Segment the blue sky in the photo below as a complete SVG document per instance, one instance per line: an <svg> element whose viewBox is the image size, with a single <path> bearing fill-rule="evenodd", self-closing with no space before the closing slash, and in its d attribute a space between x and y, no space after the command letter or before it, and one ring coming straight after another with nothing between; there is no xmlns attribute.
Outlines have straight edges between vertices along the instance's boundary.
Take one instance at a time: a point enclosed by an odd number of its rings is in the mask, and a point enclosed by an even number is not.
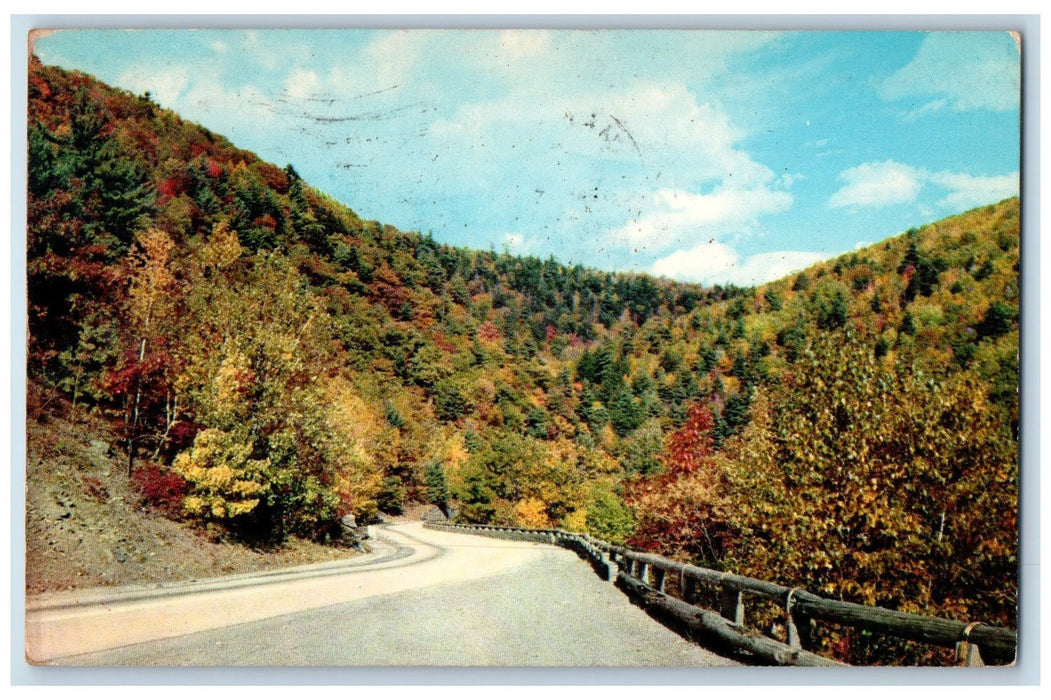
<svg viewBox="0 0 1051 700"><path fill-rule="evenodd" d="M940 218L1019 193L1020 58L1014 39L1005 33L695 31L387 30L68 30L38 39L34 51L46 63L77 69L137 93L149 90L157 102L279 165L290 163L308 181L364 216L457 245L526 254L617 271L636 270L699 283L756 284Z"/></svg>

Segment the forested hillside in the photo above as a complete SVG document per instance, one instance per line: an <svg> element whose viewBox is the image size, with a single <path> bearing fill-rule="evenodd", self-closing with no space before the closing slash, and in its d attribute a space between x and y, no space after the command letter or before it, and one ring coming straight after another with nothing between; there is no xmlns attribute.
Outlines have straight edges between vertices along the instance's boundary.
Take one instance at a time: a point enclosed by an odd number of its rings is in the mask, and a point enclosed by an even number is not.
<svg viewBox="0 0 1051 700"><path fill-rule="evenodd" d="M274 541L293 534L324 540L346 512L365 519L412 501L432 501L463 520L570 529L867 603L1013 626L1016 600L1019 257L1019 201L1009 200L918 229L759 288L708 288L443 245L427 236L368 221L304 183L292 166L275 167L150 101L33 60L29 85L28 261L30 382L63 391L75 411L98 413L120 428L129 472L148 494L177 494L185 517L240 539Z"/></svg>

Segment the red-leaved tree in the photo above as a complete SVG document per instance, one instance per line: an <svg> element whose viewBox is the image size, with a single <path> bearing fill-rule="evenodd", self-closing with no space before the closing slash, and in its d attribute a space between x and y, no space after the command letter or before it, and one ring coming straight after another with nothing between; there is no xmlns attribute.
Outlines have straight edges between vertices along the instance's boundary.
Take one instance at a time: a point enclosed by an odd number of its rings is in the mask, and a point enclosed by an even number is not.
<svg viewBox="0 0 1051 700"><path fill-rule="evenodd" d="M720 559L724 550L726 531L718 514L719 474L712 466L711 454L713 443L714 420L709 407L695 402L689 409L685 424L667 438L661 461L664 468L658 474L635 481L629 488L628 502L636 511L639 520L636 532L629 541L630 546L657 551L676 558L712 563Z"/></svg>

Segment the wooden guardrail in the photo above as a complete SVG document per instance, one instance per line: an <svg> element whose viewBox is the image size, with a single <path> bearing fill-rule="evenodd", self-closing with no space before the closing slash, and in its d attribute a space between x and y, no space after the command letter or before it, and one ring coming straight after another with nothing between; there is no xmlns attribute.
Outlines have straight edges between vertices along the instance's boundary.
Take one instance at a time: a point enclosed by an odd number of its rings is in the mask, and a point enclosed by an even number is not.
<svg viewBox="0 0 1051 700"><path fill-rule="evenodd" d="M824 598L805 590L679 562L664 557L613 545L584 534L554 529L536 529L430 522L426 526L440 530L468 532L505 539L552 543L572 550L589 562L600 576L615 583L654 617L692 638L704 638L718 645L747 652L765 662L780 665L830 666L843 664L811 652L815 620L833 623L888 636L955 649L958 665L1012 664L1016 657L1016 631L977 623L967 623ZM787 644L745 627L745 594L776 603L784 612ZM718 612L698 607L702 584L719 590Z"/></svg>

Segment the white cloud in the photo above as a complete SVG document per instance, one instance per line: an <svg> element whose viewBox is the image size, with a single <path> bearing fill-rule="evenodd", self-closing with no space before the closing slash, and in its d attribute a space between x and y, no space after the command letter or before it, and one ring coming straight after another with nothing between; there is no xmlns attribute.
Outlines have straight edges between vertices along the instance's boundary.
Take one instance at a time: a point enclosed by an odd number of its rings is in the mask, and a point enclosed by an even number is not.
<svg viewBox="0 0 1051 700"><path fill-rule="evenodd" d="M508 248L515 249L521 248L524 244L524 238L522 234L516 233L508 233L504 235L504 240L505 244Z"/></svg>
<svg viewBox="0 0 1051 700"><path fill-rule="evenodd" d="M746 233L761 217L788 209L794 202L788 188L800 178L792 174L780 177L737 144L747 135L717 106L701 102L685 85L633 81L611 90L595 85L582 92L563 92L546 83L521 85L483 101L469 101L428 124L426 139L411 146L427 157L420 170L430 173L433 154L456 153L457 168L435 170L445 187L463 192L536 193L543 226L567 236L587 236L594 246L645 249L651 254L697 243L717 235Z"/></svg>
<svg viewBox="0 0 1051 700"><path fill-rule="evenodd" d="M756 285L779 279L820 261L824 256L818 253L799 251L778 251L753 255L742 260L734 249L721 243L710 241L685 250L679 250L656 261L649 270L653 273L682 281L698 282L708 284L729 283L744 286Z"/></svg>
<svg viewBox="0 0 1051 700"><path fill-rule="evenodd" d="M922 186L923 172L915 168L890 160L882 162L869 162L847 169L840 174L838 179L846 183L843 187L832 195L827 203L829 207L863 206L867 207L909 203L915 200Z"/></svg>
<svg viewBox="0 0 1051 700"><path fill-rule="evenodd" d="M710 240L686 250L677 250L653 263L651 270L654 274L682 281L706 281L724 276L735 267L738 261L738 256L735 250L724 244Z"/></svg>
<svg viewBox="0 0 1051 700"><path fill-rule="evenodd" d="M828 207L862 206L871 207L914 203L923 188L933 186L949 192L935 203L944 211L957 212L998 201L1019 194L1019 175L1017 171L1003 175L981 176L949 171L931 172L889 160L882 163L865 163L841 172L839 179L848 183L830 197ZM937 213L924 203L920 211L925 217Z"/></svg>
<svg viewBox="0 0 1051 700"><path fill-rule="evenodd" d="M931 32L924 40L913 59L878 86L877 92L884 100L893 101L909 98L941 97L956 111L979 110L1006 111L1020 107L1020 54L1014 39L1007 32ZM943 105L931 101L910 114L919 116L926 111L937 110Z"/></svg>
<svg viewBox="0 0 1051 700"><path fill-rule="evenodd" d="M470 200L496 202L524 194L537 202L531 226L550 235L589 240L588 246L611 248L610 234L622 243L638 241L665 251L731 231L744 234L759 217L791 207L794 175L779 177L739 146L748 135L722 108L713 89L710 102L699 98L705 86L729 69L730 58L777 38L773 33L722 33L714 35L623 32L471 31L458 32L396 31L366 35L358 44L330 45L328 66L296 53L304 44L279 40L283 93L262 94L247 87L226 94L211 80L183 95L182 103L196 102L194 113L209 112L218 131L230 120L218 110L267 115L267 129L282 129L299 151L323 143L326 157L341 163L385 164L385 177L365 168L340 171L339 183L401 226L448 230L471 217L486 216L492 244L517 244L504 238L497 212L471 212ZM311 172L310 159L283 146L302 173L324 187L326 175ZM263 34L247 34L240 47L257 61ZM444 200L443 207L426 207L427 221L417 220L413 202ZM625 65L624 43L640 48ZM232 97L254 103L235 110ZM286 154L271 149L269 157L280 160ZM437 197L430 189L435 182L443 189ZM381 183L398 181L396 189Z"/></svg>
<svg viewBox="0 0 1051 700"><path fill-rule="evenodd" d="M322 85L321 81L317 74L312 70L304 69L295 69L286 80L284 86L286 94L293 99L302 99L317 95Z"/></svg>
<svg viewBox="0 0 1051 700"><path fill-rule="evenodd" d="M285 57L276 50L271 36L264 39L257 31L249 30L244 35L241 49L251 54L254 59L267 69L273 71L281 65Z"/></svg>
<svg viewBox="0 0 1051 700"><path fill-rule="evenodd" d="M472 137L487 144L511 146L511 138L527 138L533 149L540 145L558 148L558 156L657 164L664 174L688 173L693 182L708 182L728 176L739 182L766 181L771 172L734 146L746 135L722 111L710 104L698 102L697 97L681 84L637 82L610 90L584 85L568 91L564 85L544 82L517 85L514 89L482 100L463 102L450 115L434 124L436 134L449 127L467 127Z"/></svg>
<svg viewBox="0 0 1051 700"><path fill-rule="evenodd" d="M803 251L777 251L757 254L747 258L743 264L736 269L736 274L730 276L730 281L739 285L756 285L780 279L806 268L825 258L823 254Z"/></svg>
<svg viewBox="0 0 1051 700"><path fill-rule="evenodd" d="M791 205L792 197L789 193L761 187L749 190L738 190L723 188L708 194L698 194L681 190L663 189L652 194L649 211L610 233L612 238L634 246L646 245L660 249L676 243L695 241L706 234L719 233L735 227L742 227L762 215L783 211Z"/></svg>
<svg viewBox="0 0 1051 700"><path fill-rule="evenodd" d="M227 88L213 75L201 75L196 77L194 81L180 96L179 112L188 118L208 124L209 128L224 134L238 134L237 142L240 147L259 148L261 144L268 144L274 133L244 131L245 123L267 123L277 128L277 123L270 99L255 87ZM253 142L253 136L260 141Z"/></svg>
<svg viewBox="0 0 1051 700"><path fill-rule="evenodd" d="M141 93L149 91L151 95L158 103L167 107L171 107L175 105L180 95L189 83L189 72L185 67L177 66L162 70L144 66L126 72L121 75L117 82L121 85L134 92Z"/></svg>
<svg viewBox="0 0 1051 700"><path fill-rule="evenodd" d="M974 176L963 173L940 172L930 175L931 182L945 189L950 190L949 194L939 201L937 205L960 211L999 201L1019 194L1019 175L1018 171L1004 175L996 176Z"/></svg>
<svg viewBox="0 0 1051 700"><path fill-rule="evenodd" d="M717 81L731 71L736 57L778 40L778 32L736 31L694 32L625 30L563 31L514 30L494 32L472 30L458 33L457 49L452 55L446 50L443 55L429 56L429 60L449 61L461 72L481 71L489 80L513 87L548 87L567 95L594 92L597 86L606 88L632 82L655 83L687 83L697 86Z"/></svg>
<svg viewBox="0 0 1051 700"><path fill-rule="evenodd" d="M604 91L592 86L581 92L564 92L547 83L524 84L489 100L468 102L428 127L431 152L456 153L460 166L456 172L442 172L444 183L496 191L511 191L518 187L543 194L544 207L563 222L581 222L597 235L596 243L649 248L651 252L682 246L728 232L745 233L760 217L788 209L794 200L788 190L802 176L776 174L737 145L747 135L717 106L701 102L685 85L662 82L632 81L620 88ZM514 161L516 167L509 173L503 164Z"/></svg>

